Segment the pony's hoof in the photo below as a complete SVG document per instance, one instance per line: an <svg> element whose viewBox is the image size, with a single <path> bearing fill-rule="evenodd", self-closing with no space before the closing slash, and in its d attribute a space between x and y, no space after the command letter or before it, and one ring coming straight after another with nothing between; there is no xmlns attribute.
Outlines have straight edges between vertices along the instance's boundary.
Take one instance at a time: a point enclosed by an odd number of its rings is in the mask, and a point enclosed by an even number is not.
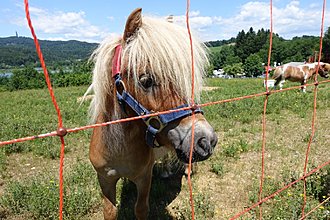
<svg viewBox="0 0 330 220"><path fill-rule="evenodd" d="M193 163L191 167L191 173L189 174L193 175L197 173L198 168L196 163ZM185 168L184 175L187 177L189 173L189 164L185 164L184 166Z"/></svg>

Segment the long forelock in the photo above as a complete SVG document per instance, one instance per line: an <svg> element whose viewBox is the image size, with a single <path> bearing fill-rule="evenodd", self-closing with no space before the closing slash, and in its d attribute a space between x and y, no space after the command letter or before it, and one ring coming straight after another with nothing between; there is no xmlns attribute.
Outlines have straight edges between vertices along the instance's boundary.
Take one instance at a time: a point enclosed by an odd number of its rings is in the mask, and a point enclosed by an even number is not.
<svg viewBox="0 0 330 220"><path fill-rule="evenodd" d="M186 29L177 25L159 19L144 17L142 25L134 37L123 50L123 57L128 56L128 76L132 77L132 80L137 84L138 76L142 73L147 73L152 74L154 78L158 80L162 90L175 90L180 96L184 100L189 103L192 91L192 76L191 51L188 34ZM202 79L205 74L205 68L208 63L208 57L205 45L193 38L194 66L194 86L196 101L200 101L200 94L202 86Z"/></svg>
<svg viewBox="0 0 330 220"><path fill-rule="evenodd" d="M192 93L192 74L191 51L189 38L187 30L183 27L155 18L143 17L143 21L142 25L132 37L123 47L122 56L128 62L122 62L121 70L126 69L129 77L137 85L140 73L147 73L152 74L154 78L158 80L162 90L175 90L178 95L189 104ZM111 68L115 47L121 43L122 39L118 38L113 40L107 39L100 44L93 54L95 65L93 73L93 81L91 86L95 95L90 107L91 119L95 122L99 114L106 111L106 99L113 90L113 82ZM202 81L208 61L208 53L205 45L193 37L192 39L194 59L194 91L195 101L199 102L202 85ZM116 115L112 115L112 119L116 119Z"/></svg>

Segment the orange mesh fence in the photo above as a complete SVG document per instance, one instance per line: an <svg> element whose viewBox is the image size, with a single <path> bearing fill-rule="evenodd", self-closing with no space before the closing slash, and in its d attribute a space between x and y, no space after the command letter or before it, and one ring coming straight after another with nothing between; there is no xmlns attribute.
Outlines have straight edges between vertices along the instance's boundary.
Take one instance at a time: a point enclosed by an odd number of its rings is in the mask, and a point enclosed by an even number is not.
<svg viewBox="0 0 330 220"><path fill-rule="evenodd" d="M309 139L308 144L306 151L305 163L304 164L304 175L306 175L308 162L310 150L311 148L311 144L314 138L315 134L315 127L317 110L317 92L318 92L317 88L318 84L316 84L315 83L314 92L313 109L313 113L311 127L312 131ZM326 0L324 0L323 3L322 17L322 21L320 37L320 45L319 52L318 63L320 63L320 61L322 53L322 45L323 35L324 19L325 15L324 14L325 12ZM307 199L306 192L306 178L304 178L304 198L302 210L302 218L306 217L305 216L305 208ZM314 81L317 83L317 79L319 67L318 65L317 69L316 74L314 78Z"/></svg>
<svg viewBox="0 0 330 220"><path fill-rule="evenodd" d="M36 49L44 74L47 85L54 107L56 110L58 118L58 129L56 134L60 137L61 143L60 158L59 179L59 191L60 196L59 207L59 219L62 220L63 216L63 211L62 213L63 207L63 174L64 156L64 152L65 144L64 137L67 133L63 125L60 109L56 101L55 95L53 90L48 72L39 43L33 27L32 22L30 17L28 0L24 0L25 10L27 21L32 34Z"/></svg>
<svg viewBox="0 0 330 220"><path fill-rule="evenodd" d="M194 213L194 208L193 191L191 179L192 159L194 142L195 136L195 114L193 110L192 115L192 120L191 135L192 133L191 140L190 151L189 155L188 174L188 178L187 176L189 190L190 198L191 210L191 214L192 220L196 219L195 218ZM191 105L195 107L195 102L194 93L195 85L194 78L195 80L194 67L194 53L192 43L192 39L189 21L190 1L191 0L187 0L186 11L186 24L189 37L190 46L191 52L191 76L192 80Z"/></svg>
<svg viewBox="0 0 330 220"><path fill-rule="evenodd" d="M268 98L270 94L268 88L268 83L267 83L269 75L269 68L271 60L272 44L273 27L272 12L272 0L270 0L270 34L269 38L270 42L269 45L268 56L266 72L266 79L265 77L266 83L266 91L267 93L265 97L263 110L262 123L262 145L261 166L260 184L259 191L259 202L262 198L262 196L264 177L264 170L265 158L266 138L266 115L268 100ZM260 204L259 209L259 218L262 219L262 208Z"/></svg>
<svg viewBox="0 0 330 220"><path fill-rule="evenodd" d="M259 201L241 212L235 215L230 219L236 219L253 209L259 206L259 218L262 219L262 212L261 205L268 200L273 198L280 193L300 181L304 180L304 200L302 210L302 215L301 219L305 219L307 215L311 214L313 212L320 206L330 199L329 197L316 207L312 209L305 215L306 195L306 178L326 166L330 165L330 160L307 172L308 159L312 141L315 134L316 115L317 111L316 108L318 85L330 82L330 80L325 80L319 83L317 80L318 70L315 77L314 83L306 84L306 86L314 86L313 113L311 125L312 132L307 146L304 167L304 175L283 187L272 194L265 197L262 194L265 168L264 167L265 162L266 140L266 113L269 95L275 93L284 92L295 89L301 88L301 86L295 86L281 90L275 90L269 91L268 85L266 82L266 91L261 93L254 94L222 100L195 105L194 100L194 57L189 22L190 0L187 0L186 17L187 30L189 35L191 50L191 65L192 83L191 106L173 110L158 112L146 115L128 118L74 128L64 128L60 109L57 104L55 96L44 60L37 37L34 31L29 12L29 7L28 0L24 0L26 16L31 33L33 37L36 48L44 74L52 102L57 113L58 121L58 129L48 133L27 137L4 141L0 141L0 146L42 138L54 136L59 136L61 143L60 159L59 178L59 195L59 219L62 220L63 216L63 179L64 149L65 144L64 137L67 133L76 132L88 129L136 120L152 116L174 112L182 110L193 109L197 107L203 107L225 103L229 102L233 102L256 97L265 96L262 119L262 142L261 165L260 185L259 194ZM192 123L192 139L190 151L190 157L188 173L188 182L190 194L190 200L192 216L194 220L194 208L191 178L190 179L194 134L194 123ZM268 61L267 66L270 67L270 61L272 46L273 23L272 19L272 0L270 0L270 42L268 54ZM326 0L324 0L323 5L319 55L318 62L320 62L321 57L325 10ZM267 68L265 81L267 82L269 74L269 68ZM195 120L195 116L193 112L193 121Z"/></svg>

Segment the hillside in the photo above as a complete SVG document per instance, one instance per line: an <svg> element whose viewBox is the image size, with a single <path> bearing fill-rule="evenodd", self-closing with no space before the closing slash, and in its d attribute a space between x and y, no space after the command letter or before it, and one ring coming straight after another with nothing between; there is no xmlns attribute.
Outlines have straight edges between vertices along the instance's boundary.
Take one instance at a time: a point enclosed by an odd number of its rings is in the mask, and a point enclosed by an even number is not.
<svg viewBox="0 0 330 220"><path fill-rule="evenodd" d="M58 64L63 64L77 60L81 59L85 59L89 57L92 52L97 46L98 44L94 43L90 43L77 41L73 40L69 41L57 41L39 40L46 62L51 65ZM34 64L34 63L38 62L37 53L36 55L34 43L32 39L27 37L7 37L5 38L0 38L0 68L17 67L17 66Z"/></svg>

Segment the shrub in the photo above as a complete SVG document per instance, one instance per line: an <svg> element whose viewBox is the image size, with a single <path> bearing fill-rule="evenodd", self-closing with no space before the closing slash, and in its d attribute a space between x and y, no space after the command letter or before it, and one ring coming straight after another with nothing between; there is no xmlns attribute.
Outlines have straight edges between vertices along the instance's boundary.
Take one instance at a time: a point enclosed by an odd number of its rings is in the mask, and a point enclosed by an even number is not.
<svg viewBox="0 0 330 220"><path fill-rule="evenodd" d="M29 89L38 88L42 88L46 87L46 84L44 79L44 75L40 73L32 67L26 67L26 68L19 70L15 70L14 69L13 74L9 79L9 80L7 84L8 88L8 90L12 91L14 90Z"/></svg>

